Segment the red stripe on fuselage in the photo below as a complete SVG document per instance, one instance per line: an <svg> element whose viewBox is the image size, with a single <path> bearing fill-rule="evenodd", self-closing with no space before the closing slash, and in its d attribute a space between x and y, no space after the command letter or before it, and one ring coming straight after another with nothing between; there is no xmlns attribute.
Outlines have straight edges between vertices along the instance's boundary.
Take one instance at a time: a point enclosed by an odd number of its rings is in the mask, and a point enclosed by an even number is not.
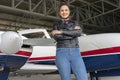
<svg viewBox="0 0 120 80"><path fill-rule="evenodd" d="M93 50L81 52L82 57L83 56L87 56L98 55L104 55L102 54L106 55L104 54L108 55L110 53L114 53L112 54L116 53L115 54L119 52L120 52L120 46L116 47L113 47L100 49Z"/></svg>
<svg viewBox="0 0 120 80"><path fill-rule="evenodd" d="M27 57L31 56L32 52L24 51L19 51L16 53L14 54L25 56L29 56Z"/></svg>
<svg viewBox="0 0 120 80"><path fill-rule="evenodd" d="M55 59L55 56L51 56L47 57L41 57L29 58L29 61L38 60L48 60Z"/></svg>
<svg viewBox="0 0 120 80"><path fill-rule="evenodd" d="M16 55L21 56L30 57L32 53L33 52L24 51L19 51L16 53L12 55ZM0 50L0 54L2 55L6 55L8 54L2 53Z"/></svg>
<svg viewBox="0 0 120 80"><path fill-rule="evenodd" d="M116 47L113 47L100 49L87 51L81 52L81 55L84 56L91 56L95 55L93 56L100 55L108 55L112 53L112 54L116 54L117 53L118 54L119 53L120 55L119 51L120 53L120 46ZM37 57L29 58L29 61L42 60L54 60L55 58L55 56L46 56L42 57Z"/></svg>

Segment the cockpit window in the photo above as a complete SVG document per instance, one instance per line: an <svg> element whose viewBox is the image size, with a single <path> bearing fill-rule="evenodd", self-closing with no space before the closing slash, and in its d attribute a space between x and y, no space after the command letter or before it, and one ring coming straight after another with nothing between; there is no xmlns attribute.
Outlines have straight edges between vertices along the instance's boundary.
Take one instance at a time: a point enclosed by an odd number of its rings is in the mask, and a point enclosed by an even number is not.
<svg viewBox="0 0 120 80"><path fill-rule="evenodd" d="M22 35L28 38L46 38L45 34L42 32L38 32L34 33L24 34Z"/></svg>

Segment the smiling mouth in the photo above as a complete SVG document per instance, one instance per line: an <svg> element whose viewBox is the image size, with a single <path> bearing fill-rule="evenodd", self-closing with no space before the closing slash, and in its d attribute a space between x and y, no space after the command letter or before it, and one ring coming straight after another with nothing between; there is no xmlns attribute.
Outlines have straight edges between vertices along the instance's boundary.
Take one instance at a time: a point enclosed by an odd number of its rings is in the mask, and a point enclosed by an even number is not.
<svg viewBox="0 0 120 80"><path fill-rule="evenodd" d="M63 16L67 16L67 14L63 14Z"/></svg>

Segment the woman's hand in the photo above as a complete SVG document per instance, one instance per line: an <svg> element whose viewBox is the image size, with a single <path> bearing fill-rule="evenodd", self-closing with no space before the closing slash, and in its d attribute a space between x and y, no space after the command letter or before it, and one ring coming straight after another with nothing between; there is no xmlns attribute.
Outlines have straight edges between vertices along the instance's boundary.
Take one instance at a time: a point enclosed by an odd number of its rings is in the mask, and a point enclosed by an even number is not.
<svg viewBox="0 0 120 80"><path fill-rule="evenodd" d="M75 26L75 28L73 29L79 30L80 28L80 26Z"/></svg>
<svg viewBox="0 0 120 80"><path fill-rule="evenodd" d="M54 30L50 33L54 36L56 34L62 34L63 32L59 30Z"/></svg>

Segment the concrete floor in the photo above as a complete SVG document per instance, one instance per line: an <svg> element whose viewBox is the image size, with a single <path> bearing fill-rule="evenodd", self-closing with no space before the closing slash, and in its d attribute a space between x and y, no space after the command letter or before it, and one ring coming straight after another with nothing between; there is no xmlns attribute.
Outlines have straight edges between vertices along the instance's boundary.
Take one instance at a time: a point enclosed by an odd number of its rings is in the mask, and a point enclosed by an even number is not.
<svg viewBox="0 0 120 80"><path fill-rule="evenodd" d="M60 78L59 74L46 74L48 75L36 74L38 75L33 75L19 76L20 75L14 76L9 76L9 80L60 80ZM75 80L75 79L74 75L71 75L71 80Z"/></svg>
<svg viewBox="0 0 120 80"><path fill-rule="evenodd" d="M28 74L24 74L20 75L16 74L17 75L12 74L14 75L10 75L8 80L61 80L59 74L31 74L33 75ZM120 76L110 76L112 77L108 76L110 77L99 77L98 80L120 80ZM72 73L71 78L71 80L76 80L74 75ZM88 75L88 80L91 80L89 74ZM96 78L91 79L94 80L96 80Z"/></svg>

